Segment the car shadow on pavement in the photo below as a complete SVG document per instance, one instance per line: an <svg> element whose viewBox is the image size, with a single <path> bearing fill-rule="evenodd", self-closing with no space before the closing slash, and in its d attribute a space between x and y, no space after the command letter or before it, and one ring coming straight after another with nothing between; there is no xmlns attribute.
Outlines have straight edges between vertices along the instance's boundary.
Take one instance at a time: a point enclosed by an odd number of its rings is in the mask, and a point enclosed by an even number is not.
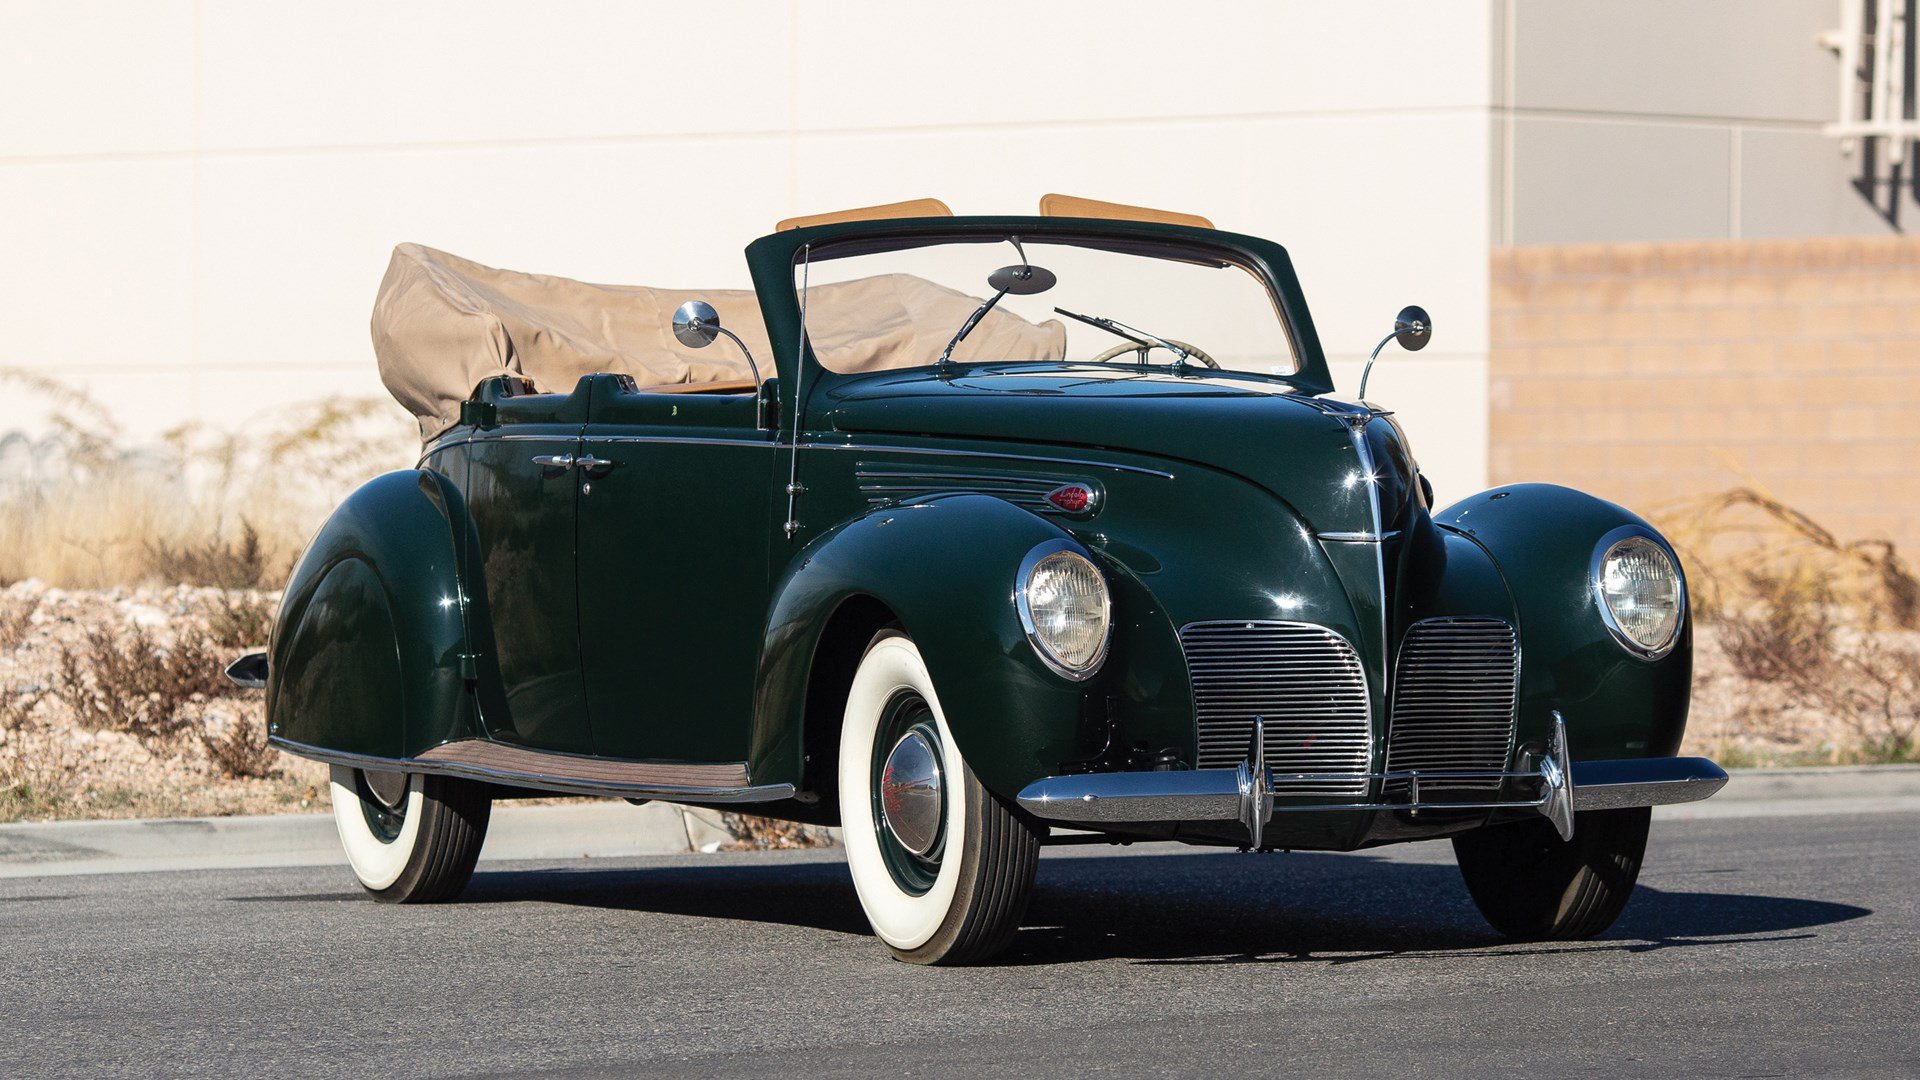
<svg viewBox="0 0 1920 1080"><path fill-rule="evenodd" d="M1593 941L1521 943L1498 935L1481 919L1452 863L1415 863L1364 856L1298 853L1255 857L1226 855L1200 861L1174 856L1083 860L1066 874L1045 874L1022 930L1001 962L1042 964L1118 958L1151 964L1309 962L1337 965L1379 960L1579 952L1641 952L1696 945L1795 940L1811 937L1810 929L1870 915L1866 908L1815 899L1668 890L1641 885L1617 924Z"/></svg>
<svg viewBox="0 0 1920 1080"><path fill-rule="evenodd" d="M1435 955L1492 957L1549 952L1637 952L1736 942L1777 942L1810 938L1812 929L1870 915L1866 908L1810 898L1640 887L1618 924L1593 941L1525 943L1499 937L1480 919L1452 863L1417 863L1366 856L1301 853L1256 856L1205 852L1122 856L1056 854L1042 860L1035 897L1020 931L999 964L1047 964L1119 959L1145 963L1361 962ZM858 936L869 932L844 865L838 861L719 861L651 868L480 870L463 899L476 903L552 903L801 926Z"/></svg>

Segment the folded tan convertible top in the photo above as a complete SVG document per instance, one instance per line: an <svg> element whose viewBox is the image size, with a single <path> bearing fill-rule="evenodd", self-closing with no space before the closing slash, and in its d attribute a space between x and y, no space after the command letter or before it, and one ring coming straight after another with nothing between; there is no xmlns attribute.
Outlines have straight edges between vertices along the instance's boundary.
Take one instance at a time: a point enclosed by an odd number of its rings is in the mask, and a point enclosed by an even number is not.
<svg viewBox="0 0 1920 1080"><path fill-rule="evenodd" d="M542 392L569 392L584 374L625 373L642 387L678 388L751 381L750 369L735 347L724 339L698 351L681 344L671 333L672 312L685 300L702 299L715 306L722 323L748 343L765 377L775 368L760 308L752 290L677 290L601 284L496 269L410 242L396 247L373 308L372 337L382 378L393 397L415 415L426 439L457 423L459 406L482 380L501 375L524 376ZM824 362L840 373L929 365L980 300L912 275L889 274L813 287L809 334ZM1065 344L1064 328L1052 319L1039 326L998 310L956 351L956 360L1004 356L1062 356Z"/></svg>

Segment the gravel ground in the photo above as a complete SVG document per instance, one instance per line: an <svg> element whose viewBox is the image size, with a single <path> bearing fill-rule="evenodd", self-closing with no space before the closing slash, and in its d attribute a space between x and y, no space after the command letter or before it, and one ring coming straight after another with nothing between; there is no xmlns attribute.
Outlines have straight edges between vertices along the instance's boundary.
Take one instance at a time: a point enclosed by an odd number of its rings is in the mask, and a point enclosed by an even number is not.
<svg viewBox="0 0 1920 1080"><path fill-rule="evenodd" d="M144 631L164 650L184 631L206 632L221 612L243 604L277 608L278 594L247 594L187 586L66 591L29 580L0 590L0 821L64 818L202 816L309 811L322 807L325 767L280 755L266 778L236 778L223 775L195 738L148 743L122 732L87 730L62 696L61 657L69 649L84 659L92 654L87 632L105 628L121 638ZM258 693L235 690L193 697L181 710L188 723L220 731L242 724L257 738L263 727L263 704ZM218 647L220 655L244 651L238 646Z"/></svg>

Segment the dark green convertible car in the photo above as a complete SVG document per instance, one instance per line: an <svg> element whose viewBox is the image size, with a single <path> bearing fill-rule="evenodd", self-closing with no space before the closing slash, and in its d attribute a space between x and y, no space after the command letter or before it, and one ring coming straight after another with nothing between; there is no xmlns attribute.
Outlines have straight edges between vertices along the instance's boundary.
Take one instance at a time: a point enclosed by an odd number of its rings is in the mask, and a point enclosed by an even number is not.
<svg viewBox="0 0 1920 1080"><path fill-rule="evenodd" d="M1683 571L1666 539L1629 510L1559 486L1509 485L1440 508L1391 409L1337 392L1286 250L1190 216L1049 195L1037 216L955 217L934 199L789 221L746 249L753 289L696 291L601 285L501 271L413 244L397 248L374 313L374 342L387 386L419 418L426 443L417 468L373 478L344 502L311 542L287 587L269 651L237 662L234 677L265 688L272 743L331 765L335 817L354 873L383 901L450 900L470 879L494 799L555 792L678 802L840 827L857 894L875 931L897 958L926 964L978 961L1006 945L1021 921L1043 843L1160 840L1251 849L1341 850L1450 837L1470 894L1496 929L1521 937L1584 937L1608 928L1633 891L1654 805L1706 798L1727 780L1711 761L1677 757L1689 704L1691 630ZM1432 320L1409 307L1381 343L1423 347Z"/></svg>

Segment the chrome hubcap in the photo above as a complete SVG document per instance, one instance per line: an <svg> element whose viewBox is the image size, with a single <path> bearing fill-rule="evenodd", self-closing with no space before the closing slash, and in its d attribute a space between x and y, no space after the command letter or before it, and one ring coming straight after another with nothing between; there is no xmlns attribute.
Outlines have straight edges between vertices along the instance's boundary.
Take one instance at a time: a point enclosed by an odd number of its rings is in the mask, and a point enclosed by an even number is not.
<svg viewBox="0 0 1920 1080"><path fill-rule="evenodd" d="M409 777L406 772L379 770L362 770L361 775L366 790L381 807L390 812L401 810L407 795Z"/></svg>
<svg viewBox="0 0 1920 1080"><path fill-rule="evenodd" d="M891 750L884 766L880 786L880 800L885 826L901 846L914 855L925 856L933 849L939 837L943 810L941 769L936 750L928 738L918 730L912 730L903 736Z"/></svg>

